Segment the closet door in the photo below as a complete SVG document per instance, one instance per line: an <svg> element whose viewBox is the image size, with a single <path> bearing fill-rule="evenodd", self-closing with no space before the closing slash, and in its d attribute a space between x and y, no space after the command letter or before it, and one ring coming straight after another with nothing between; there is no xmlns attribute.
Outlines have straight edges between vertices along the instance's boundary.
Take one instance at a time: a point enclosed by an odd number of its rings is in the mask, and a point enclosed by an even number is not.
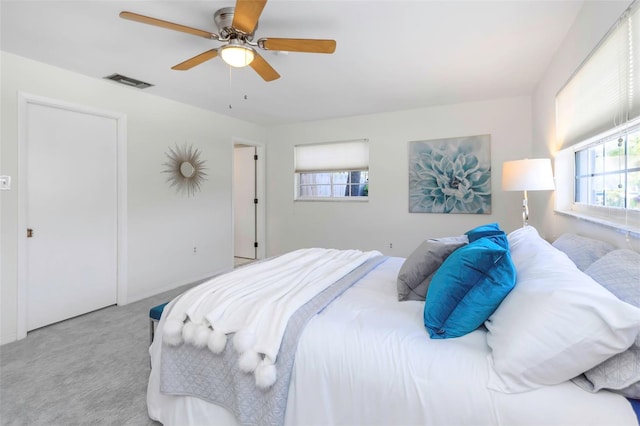
<svg viewBox="0 0 640 426"><path fill-rule="evenodd" d="M28 103L27 112L26 152L27 156L26 207L27 238L26 251L27 273L26 279L27 331L114 304L117 300L117 121L111 118L59 107Z"/></svg>

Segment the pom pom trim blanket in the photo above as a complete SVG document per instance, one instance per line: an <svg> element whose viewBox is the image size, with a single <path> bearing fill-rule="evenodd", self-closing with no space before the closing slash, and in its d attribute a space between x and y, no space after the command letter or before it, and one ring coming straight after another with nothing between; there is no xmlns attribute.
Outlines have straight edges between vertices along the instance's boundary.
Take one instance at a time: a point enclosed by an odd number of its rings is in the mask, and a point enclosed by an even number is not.
<svg viewBox="0 0 640 426"><path fill-rule="evenodd" d="M364 252L357 250L344 250L312 248L297 250L264 262L249 265L208 281L184 293L172 306L163 328L163 342L173 347L186 343L199 348L208 347L211 352L221 354L227 345L228 335L233 334L233 347L239 355L237 368L246 373L254 372L256 387L267 388L273 385L277 379L275 364L287 324L291 316L302 306L331 285L368 260L381 254L376 251Z"/></svg>
<svg viewBox="0 0 640 426"><path fill-rule="evenodd" d="M153 365L154 369L160 367L160 391L166 395L183 395L194 396L221 406L233 413L240 424L267 424L280 425L284 423L290 385L298 342L308 322L353 285L388 258L381 256L375 256L362 264L331 285L297 310L291 317L285 331L276 366L278 379L271 387L264 389L256 387L253 376L235 368L238 362L239 355L230 345L226 345L221 354L215 354L207 348L200 348L187 344L176 346L162 344L162 334L157 335L153 345L159 344L162 348L159 366ZM158 326L164 327L163 318ZM172 308L170 303L166 309Z"/></svg>

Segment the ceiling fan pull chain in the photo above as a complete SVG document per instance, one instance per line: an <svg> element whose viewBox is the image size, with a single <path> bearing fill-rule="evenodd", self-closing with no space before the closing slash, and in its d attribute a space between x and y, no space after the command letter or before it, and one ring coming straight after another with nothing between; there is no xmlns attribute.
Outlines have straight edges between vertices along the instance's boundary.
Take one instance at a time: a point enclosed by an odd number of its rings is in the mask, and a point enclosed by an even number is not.
<svg viewBox="0 0 640 426"><path fill-rule="evenodd" d="M231 66L227 67L229 68L229 109L232 109L232 68Z"/></svg>

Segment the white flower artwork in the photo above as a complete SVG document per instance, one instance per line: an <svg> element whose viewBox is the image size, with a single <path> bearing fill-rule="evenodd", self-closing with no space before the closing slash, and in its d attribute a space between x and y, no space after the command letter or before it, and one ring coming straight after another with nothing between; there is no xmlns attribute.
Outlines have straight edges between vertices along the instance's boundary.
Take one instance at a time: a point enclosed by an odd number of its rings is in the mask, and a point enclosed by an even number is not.
<svg viewBox="0 0 640 426"><path fill-rule="evenodd" d="M491 180L490 135L474 136L410 142L409 147L409 213L442 213L491 214Z"/></svg>
<svg viewBox="0 0 640 426"><path fill-rule="evenodd" d="M199 149L185 143L184 145L176 145L175 148L169 148L169 152L164 152L168 159L163 165L166 168L161 172L169 174L166 181L170 183L170 187L175 187L177 192L188 196L189 197L194 196L196 192L200 191L202 183L206 180L207 173L204 170L208 169L204 166L207 160L200 160L201 153Z"/></svg>

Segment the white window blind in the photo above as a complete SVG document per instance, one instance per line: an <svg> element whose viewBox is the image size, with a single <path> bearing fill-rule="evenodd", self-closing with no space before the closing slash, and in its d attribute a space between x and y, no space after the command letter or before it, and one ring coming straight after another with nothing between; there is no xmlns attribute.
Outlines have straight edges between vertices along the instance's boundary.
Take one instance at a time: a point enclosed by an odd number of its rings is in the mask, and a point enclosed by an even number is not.
<svg viewBox="0 0 640 426"><path fill-rule="evenodd" d="M640 115L640 2L635 0L616 24L560 91L556 97L556 133L560 146L566 147L624 123Z"/></svg>
<svg viewBox="0 0 640 426"><path fill-rule="evenodd" d="M310 172L320 172L339 171L358 170L363 171L369 169L369 147L368 140L364 139L360 140L317 144L299 145L294 147L295 157L295 173Z"/></svg>

